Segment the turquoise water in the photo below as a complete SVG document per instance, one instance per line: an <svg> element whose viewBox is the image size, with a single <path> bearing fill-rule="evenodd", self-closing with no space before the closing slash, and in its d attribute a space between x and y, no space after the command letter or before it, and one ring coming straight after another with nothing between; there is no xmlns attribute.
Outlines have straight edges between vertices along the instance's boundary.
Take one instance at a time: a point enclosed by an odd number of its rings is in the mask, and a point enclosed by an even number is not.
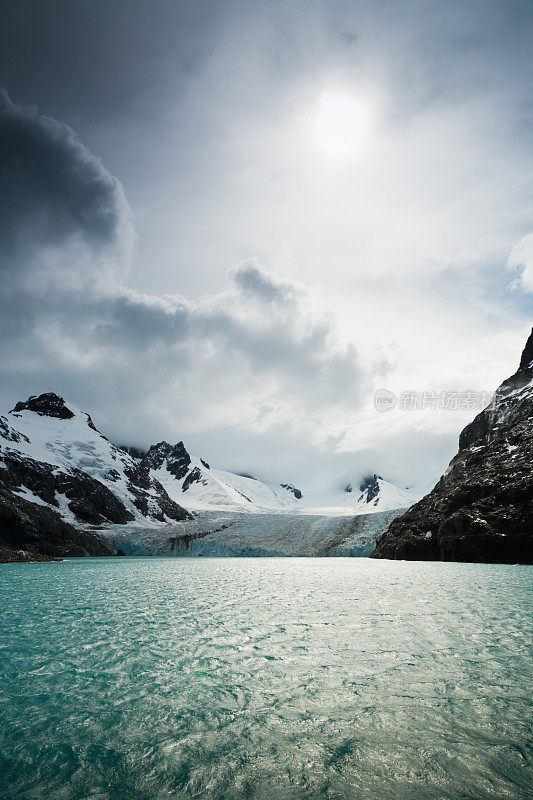
<svg viewBox="0 0 533 800"><path fill-rule="evenodd" d="M2 800L152 800L166 798L386 800L430 800L531 798L532 794L530 697L533 675L531 599L533 569L521 566L408 563L354 559L123 559L78 559L51 564L13 564L0 566L0 775Z"/></svg>

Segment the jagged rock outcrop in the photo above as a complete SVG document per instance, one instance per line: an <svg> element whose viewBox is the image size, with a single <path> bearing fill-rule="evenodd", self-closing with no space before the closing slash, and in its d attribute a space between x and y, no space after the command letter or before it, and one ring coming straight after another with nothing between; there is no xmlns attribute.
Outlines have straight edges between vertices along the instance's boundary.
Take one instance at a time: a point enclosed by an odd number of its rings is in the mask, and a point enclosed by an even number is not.
<svg viewBox="0 0 533 800"><path fill-rule="evenodd" d="M377 497L380 491L380 483L383 479L381 475L375 474L366 476L365 476L360 483L359 489L362 493L358 502L363 502L370 503L373 499Z"/></svg>
<svg viewBox="0 0 533 800"><path fill-rule="evenodd" d="M462 431L459 441L459 451L433 490L406 513L393 521L388 530L378 542L372 557L381 558L502 563L533 563L533 330L522 355L518 370L498 388L490 404Z"/></svg>
<svg viewBox="0 0 533 800"><path fill-rule="evenodd" d="M142 463L149 469L156 470L160 469L166 461L166 470L178 480L182 480L187 474L191 461L191 456L187 451L182 440L174 446L165 441L160 442L151 446L145 456Z"/></svg>
<svg viewBox="0 0 533 800"><path fill-rule="evenodd" d="M44 416L53 417L63 419L72 419L75 415L66 405L64 399L54 393L44 393L38 396L31 396L25 401L19 401L15 406L10 413L19 413L25 410L29 410Z"/></svg>
<svg viewBox="0 0 533 800"><path fill-rule="evenodd" d="M281 483L280 486L288 491L293 494L296 499L298 500L302 499L303 495L300 489L296 488L293 484Z"/></svg>

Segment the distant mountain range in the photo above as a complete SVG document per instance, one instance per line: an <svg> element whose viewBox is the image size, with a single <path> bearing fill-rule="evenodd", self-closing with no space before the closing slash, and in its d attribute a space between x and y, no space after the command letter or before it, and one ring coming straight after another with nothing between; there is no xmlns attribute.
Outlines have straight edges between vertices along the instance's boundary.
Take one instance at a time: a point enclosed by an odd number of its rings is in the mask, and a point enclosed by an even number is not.
<svg viewBox="0 0 533 800"><path fill-rule="evenodd" d="M0 560L45 558L56 556L166 553L208 555L370 555L377 557L408 559L514 562L533 562L533 331L524 349L518 370L498 388L490 404L462 431L458 452L433 490L421 500L409 489L402 489L373 473L355 485L342 483L317 505L311 494L286 480L274 485L253 477L217 469L200 457L190 454L182 441L173 445L163 440L146 451L131 447L116 447L95 426L90 415L52 392L28 398L0 419Z"/></svg>
<svg viewBox="0 0 533 800"><path fill-rule="evenodd" d="M172 445L163 441L150 447L147 452L131 447L121 448L111 443L95 426L90 415L54 393L46 393L16 404L15 408L0 419L0 550L18 549L50 555L110 554L108 532L117 526L127 526L129 531L164 528L180 523L181 528L200 511L219 511L252 513L277 512L300 513L309 511L303 492L291 483L269 484L255 478L213 468L203 459L188 452L183 442ZM363 480L358 494L350 487L331 495L332 511L357 516L408 507L416 498L375 474Z"/></svg>
<svg viewBox="0 0 533 800"><path fill-rule="evenodd" d="M300 510L310 507L324 507L324 500L318 505L313 497L290 483L268 484L249 474L235 473L211 467L204 459L189 453L181 440L176 446L163 441L144 451L137 448L126 447L129 453L134 453L139 462L149 468L152 476L158 480L172 499L191 510L227 510L244 511L277 510ZM346 510L354 514L365 514L408 507L419 499L420 495L407 489L401 489L375 473L362 479L357 493L350 484L341 490L327 492L327 507Z"/></svg>

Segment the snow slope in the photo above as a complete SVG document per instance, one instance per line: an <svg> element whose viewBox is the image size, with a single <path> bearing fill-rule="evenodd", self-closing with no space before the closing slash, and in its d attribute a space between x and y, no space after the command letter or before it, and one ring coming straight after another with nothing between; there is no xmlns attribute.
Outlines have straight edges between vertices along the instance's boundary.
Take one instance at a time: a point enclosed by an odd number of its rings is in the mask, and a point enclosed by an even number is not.
<svg viewBox="0 0 533 800"><path fill-rule="evenodd" d="M266 484L254 478L212 468L203 460L196 456L189 454L182 442L172 446L164 441L151 447L142 462L150 467L151 475L159 481L173 500L191 510L229 510L255 512L267 510L297 510L301 502L295 494L302 495L290 484L275 486Z"/></svg>
<svg viewBox="0 0 533 800"><path fill-rule="evenodd" d="M291 484L272 485L251 477L213 468L204 460L189 453L182 441L173 446L166 442L161 442L150 448L142 462L150 468L151 473L164 487L171 498L190 510L230 510L257 513L268 511L290 511L294 513L315 514L323 516L353 516L410 507L422 495L398 487L375 473L362 480L358 493L350 484L343 489L334 489L314 497L313 493L301 492Z"/></svg>

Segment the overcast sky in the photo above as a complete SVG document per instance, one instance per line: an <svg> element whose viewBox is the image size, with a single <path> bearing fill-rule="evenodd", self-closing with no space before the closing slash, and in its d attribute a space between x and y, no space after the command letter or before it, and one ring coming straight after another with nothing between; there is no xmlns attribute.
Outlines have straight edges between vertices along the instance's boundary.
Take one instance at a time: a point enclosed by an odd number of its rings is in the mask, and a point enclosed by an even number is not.
<svg viewBox="0 0 533 800"><path fill-rule="evenodd" d="M377 412L373 401L376 388L394 392L492 391L516 367L532 321L533 294L533 4L528 0L411 2L286 0L282 2L134 0L1 0L0 56L0 239L2 370L0 402L4 411L29 394L55 390L91 413L98 427L117 442L145 445L161 439L184 440L190 449L216 465L305 486L376 471L401 484L427 485L436 479L456 450L458 433L476 409Z"/></svg>

